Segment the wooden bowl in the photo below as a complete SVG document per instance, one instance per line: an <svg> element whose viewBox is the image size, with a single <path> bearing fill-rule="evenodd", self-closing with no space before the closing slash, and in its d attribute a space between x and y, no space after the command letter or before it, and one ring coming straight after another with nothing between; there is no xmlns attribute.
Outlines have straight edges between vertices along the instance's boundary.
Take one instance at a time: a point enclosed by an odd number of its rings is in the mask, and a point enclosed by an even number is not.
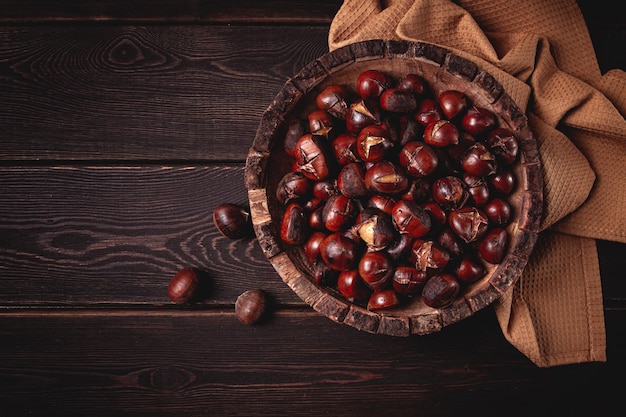
<svg viewBox="0 0 626 417"><path fill-rule="evenodd" d="M372 40L352 44L329 53L310 63L292 78L288 80L264 113L246 162L245 177L252 219L258 241L265 255L283 280L297 295L315 310L333 320L367 332L396 336L421 335L436 332L471 315L489 305L512 287L519 278L527 262L537 238L543 202L541 165L536 142L529 128L526 116L494 78L475 64L436 45L418 42ZM315 107L315 97L325 87L331 84L353 85L360 72L368 69L378 69L397 79L408 73L415 73L425 77L435 94L447 88L464 91L474 104L491 110L497 115L501 126L508 127L516 133L520 146L520 156L513 168L518 180L517 188L509 199L513 209L514 217L508 228L510 238L508 252L501 264L488 266L487 274L480 280L464 288L458 298L449 307L437 309L426 306L419 296L398 308L387 310L371 311L363 306L348 302L336 289L315 284L312 278L312 267L299 247L284 245L280 238L279 230L284 207L276 200L275 193L278 181L291 169L294 160L284 152L283 140L288 120L303 119Z"/></svg>

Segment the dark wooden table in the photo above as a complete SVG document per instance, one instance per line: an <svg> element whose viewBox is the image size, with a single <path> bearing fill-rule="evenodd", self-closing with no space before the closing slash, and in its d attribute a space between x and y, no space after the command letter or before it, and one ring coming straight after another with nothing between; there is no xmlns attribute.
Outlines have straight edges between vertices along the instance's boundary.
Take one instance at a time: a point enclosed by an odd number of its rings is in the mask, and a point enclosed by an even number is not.
<svg viewBox="0 0 626 417"><path fill-rule="evenodd" d="M0 343L0 416L226 416L414 415L449 416L579 415L591 410L596 415L623 415L626 365L626 287L622 266L626 245L598 241L606 324L608 361L539 369L505 340L490 308L434 335L403 338L371 335L333 322L310 309L280 280L254 239L230 240L219 235L211 220L212 209L222 202L247 203L242 170L261 115L288 77L327 51L328 26L342 1L162 1L55 2L7 0L0 4ZM626 67L626 23L616 6L606 1L580 0L602 71ZM209 298L190 305L175 305L167 298L167 284L176 272L187 265L208 271L214 284ZM257 326L244 326L233 316L235 297L249 288L263 288L271 296L274 307L269 321Z"/></svg>

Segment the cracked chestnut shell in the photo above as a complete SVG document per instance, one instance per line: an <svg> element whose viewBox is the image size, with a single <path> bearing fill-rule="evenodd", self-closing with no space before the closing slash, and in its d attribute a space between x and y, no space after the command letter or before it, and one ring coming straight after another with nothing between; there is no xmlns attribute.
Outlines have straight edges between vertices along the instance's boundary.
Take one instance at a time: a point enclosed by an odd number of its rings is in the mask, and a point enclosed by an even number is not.
<svg viewBox="0 0 626 417"><path fill-rule="evenodd" d="M399 162L402 167L404 167L409 175L414 178L422 178L431 175L438 168L438 159L437 155L431 147L422 142L416 141L410 141L404 145L400 151L399 158Z"/></svg>
<svg viewBox="0 0 626 417"><path fill-rule="evenodd" d="M358 134L365 127L376 124L380 122L380 114L377 102L359 100L350 104L345 116L345 122L347 131L354 134Z"/></svg>
<svg viewBox="0 0 626 417"><path fill-rule="evenodd" d="M409 183L408 178L401 167L391 161L383 160L376 163L367 170L365 176L365 182L369 192L387 194L395 194L403 192L407 188Z"/></svg>
<svg viewBox="0 0 626 417"><path fill-rule="evenodd" d="M488 229L489 225L489 221L487 215L481 210L472 206L467 206L460 209L452 211L449 215L448 222L450 229L466 243L475 242L484 236Z"/></svg>
<svg viewBox="0 0 626 417"><path fill-rule="evenodd" d="M328 146L327 140L321 136L309 133L302 136L295 145L295 158L298 169L308 178L315 181L323 180L327 178L331 175L334 162L333 156Z"/></svg>
<svg viewBox="0 0 626 417"><path fill-rule="evenodd" d="M423 134L423 138L425 143L431 146L441 148L452 145L456 145L459 143L460 133L456 126L448 120L442 119L427 125Z"/></svg>
<svg viewBox="0 0 626 417"><path fill-rule="evenodd" d="M384 252L366 252L361 258L358 264L358 270L359 274L362 278L372 290L377 291L385 288L389 284L394 272L394 267L393 262L390 256Z"/></svg>
<svg viewBox="0 0 626 417"><path fill-rule="evenodd" d="M428 278L426 272L419 270L413 266L405 265L401 265L396 268L392 277L392 287L397 293L406 296L411 296L419 294Z"/></svg>
<svg viewBox="0 0 626 417"><path fill-rule="evenodd" d="M364 128L360 131L357 137L357 153L362 160L366 162L377 162L383 160L389 150L393 147L393 143L390 138L390 135L387 129L379 125L372 125Z"/></svg>
<svg viewBox="0 0 626 417"><path fill-rule="evenodd" d="M396 228L400 234L407 234L411 237L415 238L419 238L425 235L430 231L432 224L431 218L427 212L414 201L400 200L394 206L392 212L392 220Z"/></svg>
<svg viewBox="0 0 626 417"><path fill-rule="evenodd" d="M300 171L289 171L281 178L277 186L276 193L276 198L282 205L297 200L303 200L308 197L312 188L312 181L308 178Z"/></svg>
<svg viewBox="0 0 626 417"><path fill-rule="evenodd" d="M342 194L338 194L329 198L322 210L322 221L327 230L334 232L344 230L353 224L357 214L358 208L355 200Z"/></svg>
<svg viewBox="0 0 626 417"><path fill-rule="evenodd" d="M364 220L362 221L356 226L360 237L366 244L369 250L376 251L384 249L397 239L398 234L391 220L391 216L375 209L374 213ZM366 210L364 209L361 213L362 213Z"/></svg>
<svg viewBox="0 0 626 417"><path fill-rule="evenodd" d="M344 86L335 84L325 87L316 97L316 104L319 109L325 110L330 114L339 119L344 119L348 106L347 102L348 98L348 91Z"/></svg>
<svg viewBox="0 0 626 417"><path fill-rule="evenodd" d="M422 292L423 301L427 305L434 308L444 308L451 304L456 298L460 290L460 283L452 274L446 273L442 273L431 277L424 286Z"/></svg>
<svg viewBox="0 0 626 417"><path fill-rule="evenodd" d="M432 186L432 195L434 200L443 207L450 210L455 210L464 206L469 198L469 193L467 189L467 184L459 178L455 176L450 175L436 179Z"/></svg>

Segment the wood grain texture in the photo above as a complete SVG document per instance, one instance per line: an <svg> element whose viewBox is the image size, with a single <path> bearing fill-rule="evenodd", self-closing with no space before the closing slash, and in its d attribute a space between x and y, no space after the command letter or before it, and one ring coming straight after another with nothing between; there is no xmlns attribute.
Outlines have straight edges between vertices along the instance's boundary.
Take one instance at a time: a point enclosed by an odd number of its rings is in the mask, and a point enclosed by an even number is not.
<svg viewBox="0 0 626 417"><path fill-rule="evenodd" d="M159 22L196 23L252 23L321 24L329 24L341 4L341 0L318 0L313 4L306 0L211 0L183 0L174 2L166 0L136 0L83 1L79 0L59 1L33 0L7 0L0 3L0 21L15 23L22 23L72 21L123 21L149 23Z"/></svg>
<svg viewBox="0 0 626 417"><path fill-rule="evenodd" d="M202 166L188 165L166 166L64 166L0 167L0 265L3 287L0 297L0 308L35 306L94 306L147 307L168 304L166 285L180 267L189 266L200 268L209 274L214 285L210 294L199 304L205 306L230 305L243 290L258 287L266 289L280 306L305 305L280 278L266 258L257 239L230 240L220 235L211 220L212 209L224 202L247 204L247 195L243 180L243 165L217 164ZM623 307L626 300L626 284L622 278L621 259L625 245L599 241L599 252L605 302L609 308Z"/></svg>
<svg viewBox="0 0 626 417"><path fill-rule="evenodd" d="M494 316L487 310L434 335L404 338L374 335L336 324L312 312L281 312L262 325L249 327L237 322L231 310L157 314L125 312L101 313L81 312L34 315L27 312L0 316L0 354L3 360L0 370L0 403L15 416L85 415L94 416L237 416L331 416L398 415L442 416L474 415L489 416L574 415L585 412L591 415L618 416L621 405L619 381L626 369L626 362L620 352L625 349L624 310L607 314L608 326L616 332L608 339L609 363L593 363L539 370L504 340Z"/></svg>
<svg viewBox="0 0 626 417"><path fill-rule="evenodd" d="M0 27L0 91L4 92L0 105L0 131L11 132L0 141L0 160L101 160L245 160L262 114L287 79L308 63L327 51L327 29L318 27L216 26L134 27L112 26L41 26L37 27Z"/></svg>
<svg viewBox="0 0 626 417"><path fill-rule="evenodd" d="M179 268L190 266L208 272L213 289L204 302L213 305L230 305L242 291L258 287L269 290L278 303L300 303L274 271L262 253L256 239L227 239L219 233L212 222L212 211L219 203L228 202L246 205L246 191L243 185L243 167L236 165L210 166L36 167L0 168L0 265L4 290L0 293L0 306L55 305L89 305L98 304L132 306L168 304L167 284Z"/></svg>

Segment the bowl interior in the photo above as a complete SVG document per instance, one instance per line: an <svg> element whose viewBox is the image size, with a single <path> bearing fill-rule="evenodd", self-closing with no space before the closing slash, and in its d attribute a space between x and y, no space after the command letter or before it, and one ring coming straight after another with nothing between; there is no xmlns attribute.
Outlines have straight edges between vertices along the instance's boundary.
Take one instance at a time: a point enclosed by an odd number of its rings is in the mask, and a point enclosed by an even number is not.
<svg viewBox="0 0 626 417"><path fill-rule="evenodd" d="M309 65L287 83L264 114L246 164L246 184L249 193L250 207L256 233L264 253L282 278L299 296L316 310L334 320L369 332L400 336L431 333L467 317L495 301L517 281L527 261L536 240L542 205L542 178L536 143L524 115L493 77L481 70L472 63L436 46L422 43L367 41L339 49L324 56ZM301 247L281 244L278 230L285 207L275 199L276 187L282 176L291 169L294 160L283 150L283 140L288 123L295 119L306 119L307 114L316 108L315 98L320 91L330 84L342 84L354 90L358 74L369 69L379 69L396 80L409 73L415 73L425 78L435 95L444 90L453 89L465 92L473 104L493 111L498 117L500 126L507 127L516 133L520 146L520 157L513 167L517 180L517 188L507 199L513 209L513 217L508 226L510 239L508 253L499 265L486 264L488 273L480 280L463 288L462 293L451 306L435 309L424 304L421 297L416 297L394 309L369 312L364 306L348 302L333 288L315 285L311 277L313 268L306 258Z"/></svg>

